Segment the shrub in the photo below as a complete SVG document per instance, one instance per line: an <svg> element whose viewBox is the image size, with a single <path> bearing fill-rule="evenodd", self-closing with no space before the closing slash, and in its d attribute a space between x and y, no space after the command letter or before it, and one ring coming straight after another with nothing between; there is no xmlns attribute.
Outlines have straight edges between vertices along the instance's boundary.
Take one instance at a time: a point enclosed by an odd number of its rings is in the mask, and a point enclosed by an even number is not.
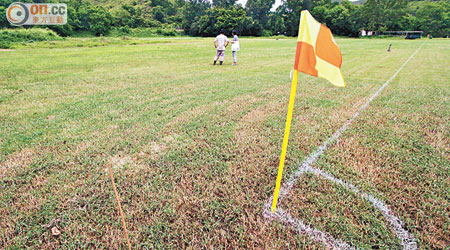
<svg viewBox="0 0 450 250"><path fill-rule="evenodd" d="M11 43L7 41L0 41L0 49L7 49L11 48Z"/></svg>
<svg viewBox="0 0 450 250"><path fill-rule="evenodd" d="M265 37L269 37L272 36L272 32L268 30L264 30L266 29L262 30L261 36Z"/></svg>
<svg viewBox="0 0 450 250"><path fill-rule="evenodd" d="M167 27L165 28L158 28L156 31L157 34L165 36L175 36L179 33L173 28L171 27Z"/></svg>
<svg viewBox="0 0 450 250"><path fill-rule="evenodd" d="M122 26L124 27L120 27L118 30L119 32L125 34L129 34L130 32L130 28L127 26Z"/></svg>
<svg viewBox="0 0 450 250"><path fill-rule="evenodd" d="M156 29L152 28L133 28L123 27L119 27L117 28L113 28L109 34L110 36L117 37L153 37L157 36L156 31Z"/></svg>
<svg viewBox="0 0 450 250"><path fill-rule="evenodd" d="M123 36L132 37L145 37L166 36L175 36L179 34L176 30L176 29L172 27L167 25L168 26L156 28L123 28L125 27L114 28L111 31L109 35L115 37L125 37Z"/></svg>
<svg viewBox="0 0 450 250"><path fill-rule="evenodd" d="M48 29L32 28L34 29L0 29L0 43L2 43L2 46L7 46L8 43L10 45L14 43L19 43L33 41L48 41L63 40L63 38L58 35L53 31Z"/></svg>

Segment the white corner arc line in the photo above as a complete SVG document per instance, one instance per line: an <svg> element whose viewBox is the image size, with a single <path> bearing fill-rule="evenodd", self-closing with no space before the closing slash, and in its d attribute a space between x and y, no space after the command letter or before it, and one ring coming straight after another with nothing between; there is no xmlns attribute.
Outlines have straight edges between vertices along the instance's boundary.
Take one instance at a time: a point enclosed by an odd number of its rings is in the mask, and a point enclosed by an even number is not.
<svg viewBox="0 0 450 250"><path fill-rule="evenodd" d="M310 226L305 224L301 221L292 217L289 212L284 211L283 209L277 208L275 215L271 211L271 206L266 206L264 213L264 217L272 219L279 219L283 223L292 226L294 230L301 234L306 234L310 236L318 242L322 242L326 248L336 249L355 250L355 248L344 242L338 239L336 239L332 236L326 233L319 230L315 229Z"/></svg>
<svg viewBox="0 0 450 250"><path fill-rule="evenodd" d="M421 49L424 43L421 45L385 83L370 97L368 101L355 112L350 119L345 122L343 126L339 129L330 137L317 149L304 160L297 170L280 190L278 203L280 204L283 199L291 190L294 185L301 176L308 172L325 178L350 190L367 200L384 215L396 235L401 241L403 248L409 250L413 250L418 249L417 244L415 239L408 231L404 229L402 221L394 215L388 207L380 200L371 195L360 190L353 185L342 180L338 179L330 174L319 169L313 168L312 165L326 150L328 146L338 140L341 134L350 126L353 121L384 89L390 82L392 82L408 63ZM340 240L334 238L328 234L315 229L294 218L287 212L278 208L275 214L272 213L270 208L273 200L272 196L264 206L264 217L272 219L277 219L284 223L293 227L299 234L306 234L318 242L322 242L325 246L336 249L355 249L355 248Z"/></svg>
<svg viewBox="0 0 450 250"><path fill-rule="evenodd" d="M339 129L330 137L315 151L306 158L299 168L289 180L284 187L281 188L279 194L279 203L284 197L290 190L295 183L298 177L296 176L303 174L302 168L309 167L325 152L329 145L336 141L340 136L349 126L353 121L380 93L400 72L406 65L419 51L423 47L423 43L405 62L394 74L391 78L386 81L369 99L365 104L361 106L357 112L355 112L351 118L345 122L345 124Z"/></svg>

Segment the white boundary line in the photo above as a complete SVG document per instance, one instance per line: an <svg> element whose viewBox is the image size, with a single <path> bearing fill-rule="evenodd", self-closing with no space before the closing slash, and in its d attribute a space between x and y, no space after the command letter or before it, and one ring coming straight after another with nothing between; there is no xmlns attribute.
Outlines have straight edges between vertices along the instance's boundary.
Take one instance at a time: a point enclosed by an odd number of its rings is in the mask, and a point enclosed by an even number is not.
<svg viewBox="0 0 450 250"><path fill-rule="evenodd" d="M360 190L353 185L337 178L330 174L319 169L312 167L312 164L325 152L329 145L337 141L342 133L350 126L353 121L383 90L401 71L415 55L419 52L423 45L423 43L405 62L394 74L391 78L386 81L369 99L365 104L361 106L345 124L330 137L316 150L306 158L293 175L280 190L278 203L280 204L283 199L291 190L294 185L301 176L306 173L312 173L318 176L321 176L335 183L340 185L357 194L361 197L367 200L384 215L385 219L388 221L396 236L399 238L404 249L413 250L418 249L417 244L415 239L408 231L404 229L402 221L392 213L385 203L371 195ZM307 234L316 241L323 243L327 248L342 249L356 249L341 240L334 238L328 234L315 229L305 224L301 221L292 217L288 212L278 208L274 215L271 211L272 198L265 204L264 211L264 217L271 219L276 219L292 227L300 234Z"/></svg>

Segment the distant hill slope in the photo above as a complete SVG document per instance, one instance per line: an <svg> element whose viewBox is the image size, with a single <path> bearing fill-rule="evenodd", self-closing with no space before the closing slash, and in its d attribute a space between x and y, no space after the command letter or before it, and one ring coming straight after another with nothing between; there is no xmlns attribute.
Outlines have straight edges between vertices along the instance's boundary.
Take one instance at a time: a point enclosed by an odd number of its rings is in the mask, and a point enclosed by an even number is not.
<svg viewBox="0 0 450 250"><path fill-rule="evenodd" d="M85 0L88 2L94 5L103 6L111 9L115 9L120 8L123 4L134 5L138 5L149 8L151 4L151 1L149 0ZM173 0L164 0L167 1L173 2Z"/></svg>
<svg viewBox="0 0 450 250"><path fill-rule="evenodd" d="M355 1L349 1L352 2L353 4L362 5L368 0L357 0ZM338 2L340 3L344 0L333 0L334 2Z"/></svg>
<svg viewBox="0 0 450 250"><path fill-rule="evenodd" d="M355 4L362 5L366 2L368 1L366 0L354 0L356 1L348 0L351 2ZM428 1L420 0L408 0L409 4L416 3L421 3L426 2ZM334 2L338 2L340 3L344 0L331 0ZM443 0L430 0L436 2L442 1Z"/></svg>

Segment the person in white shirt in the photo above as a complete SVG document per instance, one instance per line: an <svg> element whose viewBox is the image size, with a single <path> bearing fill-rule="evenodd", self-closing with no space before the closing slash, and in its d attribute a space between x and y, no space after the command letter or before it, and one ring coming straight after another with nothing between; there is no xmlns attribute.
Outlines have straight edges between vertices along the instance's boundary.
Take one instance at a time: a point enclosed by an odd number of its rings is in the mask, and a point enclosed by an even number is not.
<svg viewBox="0 0 450 250"><path fill-rule="evenodd" d="M217 50L216 55L214 59L214 65L216 65L216 63L220 56L220 65L222 65L224 59L225 51L225 50L229 43L229 39L224 35L225 31L226 30L222 29L221 28L220 35L217 36L214 41L214 45Z"/></svg>
<svg viewBox="0 0 450 250"><path fill-rule="evenodd" d="M237 51L241 50L240 49L239 40L237 34L237 33L234 29L232 32L233 38L231 42L232 44L232 49L231 47L233 58L233 64L231 65L236 66L237 64Z"/></svg>

